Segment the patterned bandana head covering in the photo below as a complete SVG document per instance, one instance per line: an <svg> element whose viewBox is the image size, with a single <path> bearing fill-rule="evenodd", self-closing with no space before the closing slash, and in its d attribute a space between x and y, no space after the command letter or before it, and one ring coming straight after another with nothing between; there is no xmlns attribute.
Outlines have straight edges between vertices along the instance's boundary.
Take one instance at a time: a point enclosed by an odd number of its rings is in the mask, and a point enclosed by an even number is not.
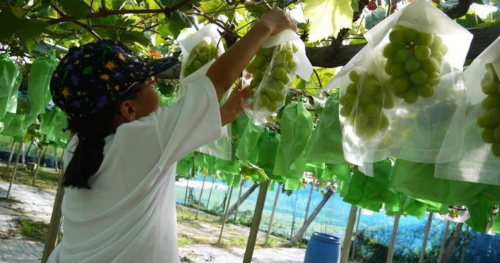
<svg viewBox="0 0 500 263"><path fill-rule="evenodd" d="M136 83L143 81L164 71L178 63L178 59L170 57L156 60L146 65L135 53L122 44L111 40L104 40L77 47L71 48L55 69L50 84L50 90L53 98L53 102L65 112L69 118L81 118L97 112L121 96Z"/></svg>

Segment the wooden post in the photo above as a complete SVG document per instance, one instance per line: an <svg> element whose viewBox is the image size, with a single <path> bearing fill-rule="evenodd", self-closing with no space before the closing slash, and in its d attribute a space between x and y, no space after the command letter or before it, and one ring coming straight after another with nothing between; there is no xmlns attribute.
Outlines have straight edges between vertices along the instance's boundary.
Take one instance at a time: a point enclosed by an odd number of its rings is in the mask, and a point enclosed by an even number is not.
<svg viewBox="0 0 500 263"><path fill-rule="evenodd" d="M451 256L453 250L458 239L460 233L463 226L463 223L458 223L455 229L450 241L442 262L445 263L447 263L449 260Z"/></svg>
<svg viewBox="0 0 500 263"><path fill-rule="evenodd" d="M466 231L464 238L464 240L463 244L464 242L462 249L461 259L460 263L464 263L465 256L466 254L466 250L468 238L469 231L469 227L467 224Z"/></svg>
<svg viewBox="0 0 500 263"><path fill-rule="evenodd" d="M316 217L333 194L333 191L329 189L324 195L322 200L315 209L308 219L299 230L296 234L291 240L289 246L293 246L298 240L299 236L304 234L304 233L312 222L313 222Z"/></svg>
<svg viewBox="0 0 500 263"><path fill-rule="evenodd" d="M10 167L12 160L13 155L15 150L15 139L16 138L12 137L12 141L11 146L9 157L6 170L8 171Z"/></svg>
<svg viewBox="0 0 500 263"><path fill-rule="evenodd" d="M444 248L446 243L448 231L449 229L450 221L447 221L445 225L445 227L444 232L442 237L442 241L438 258L437 263L441 263L441 260L444 252Z"/></svg>
<svg viewBox="0 0 500 263"><path fill-rule="evenodd" d="M314 189L315 179L313 179L313 181L311 183L311 189L309 194L308 201L306 207L305 215L303 223L304 224L307 220L308 215L309 211L310 205L311 202ZM300 243L302 243L304 233L299 238Z"/></svg>
<svg viewBox="0 0 500 263"><path fill-rule="evenodd" d="M12 174L11 180L9 186L6 197L6 199L9 199L12 186L14 182L16 175L19 162L22 148L23 146L23 142L21 139L21 142L20 142L16 158L16 163L15 161L14 168Z"/></svg>
<svg viewBox="0 0 500 263"><path fill-rule="evenodd" d="M50 223L48 236L45 243L43 254L42 258L41 263L46 263L51 253L54 249L57 244L61 225L62 219L61 207L64 194L63 180L64 174L63 169L61 169L59 175L58 187L55 199L52 213Z"/></svg>
<svg viewBox="0 0 500 263"><path fill-rule="evenodd" d="M266 243L268 242L269 236L272 230L272 226L274 221L274 217L278 201L281 190L281 184L278 184L277 193L276 191L275 199L273 204L273 208L268 226L268 229L266 235Z"/></svg>
<svg viewBox="0 0 500 263"><path fill-rule="evenodd" d="M425 255L426 248L428 239L429 232L432 224L433 216L433 212L430 212L428 218L428 220L426 226L423 242L422 249L420 254L419 263L422 263L424 259Z"/></svg>
<svg viewBox="0 0 500 263"><path fill-rule="evenodd" d="M351 207L348 222L346 228L345 239L344 237L343 245L341 251L341 256L340 263L347 263L348 261L349 252L351 244L355 220L356 218L357 208L355 205L351 205Z"/></svg>
<svg viewBox="0 0 500 263"><path fill-rule="evenodd" d="M32 182L32 186L35 186L36 184L37 175L39 170L42 157L44 156L46 151L47 147L43 147L43 149L40 149L39 152L40 153L38 157L37 155L37 160L35 169L34 170Z"/></svg>
<svg viewBox="0 0 500 263"><path fill-rule="evenodd" d="M243 260L243 263L251 263L255 246L257 239L260 224L264 207L269 184L269 180L261 184L259 191L258 198L256 203L254 216L253 218L249 236Z"/></svg>
<svg viewBox="0 0 500 263"><path fill-rule="evenodd" d="M295 225L296 213L297 208L298 194L296 190L295 197L294 209L293 214L292 223L290 236L290 240L292 240L293 236L294 227Z"/></svg>
<svg viewBox="0 0 500 263"><path fill-rule="evenodd" d="M229 191L229 195L227 203L225 206L225 212L222 219L222 224L220 234L218 239L218 243L220 246L223 233L224 228L228 215L228 211L232 195L234 186L232 184Z"/></svg>
<svg viewBox="0 0 500 263"><path fill-rule="evenodd" d="M397 236L400 214L396 214L395 217L393 229L391 237L391 242L389 248L387 259L386 263L392 263L395 245L396 240Z"/></svg>
<svg viewBox="0 0 500 263"><path fill-rule="evenodd" d="M358 233L359 226L361 214L361 208L358 208L357 214L356 227L354 233L353 247L351 252L351 259L354 258L355 254L356 244Z"/></svg>
<svg viewBox="0 0 500 263"><path fill-rule="evenodd" d="M195 215L195 219L197 219L201 201L202 199L202 194L203 192L206 179L206 176L204 176L201 190L200 191L199 201L198 201L196 213Z"/></svg>
<svg viewBox="0 0 500 263"><path fill-rule="evenodd" d="M206 204L207 210L211 209L209 208L209 204L211 197L215 182L215 175L213 175L213 179L211 188L209 194L209 196L207 202L207 206Z"/></svg>
<svg viewBox="0 0 500 263"><path fill-rule="evenodd" d="M238 196L238 200L235 204L236 208L235 207L234 220L236 223L238 211L239 206L239 202L238 202L241 198L242 193L242 189L245 182L243 179L240 184L240 187Z"/></svg>
<svg viewBox="0 0 500 263"><path fill-rule="evenodd" d="M228 215L229 215L233 214L236 210L237 206L241 205L258 187L260 185L255 183L237 200L237 202L230 207L228 211Z"/></svg>

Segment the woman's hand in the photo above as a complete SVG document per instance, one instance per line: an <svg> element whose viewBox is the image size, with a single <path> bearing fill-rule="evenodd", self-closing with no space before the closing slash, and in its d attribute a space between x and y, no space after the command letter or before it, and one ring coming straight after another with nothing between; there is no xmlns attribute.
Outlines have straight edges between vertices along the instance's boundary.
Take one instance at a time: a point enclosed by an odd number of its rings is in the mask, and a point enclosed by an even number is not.
<svg viewBox="0 0 500 263"><path fill-rule="evenodd" d="M291 29L295 31L298 30L292 18L283 10L277 7L275 7L259 19L259 23L267 27L271 30L271 35L275 35L287 29Z"/></svg>
<svg viewBox="0 0 500 263"><path fill-rule="evenodd" d="M233 90L226 102L221 106L220 110L222 126L224 126L229 123L233 122L243 111L242 104L243 106L243 101L247 99L250 95L251 88L248 86L244 88L242 86L242 81L240 80L237 86L234 91Z"/></svg>

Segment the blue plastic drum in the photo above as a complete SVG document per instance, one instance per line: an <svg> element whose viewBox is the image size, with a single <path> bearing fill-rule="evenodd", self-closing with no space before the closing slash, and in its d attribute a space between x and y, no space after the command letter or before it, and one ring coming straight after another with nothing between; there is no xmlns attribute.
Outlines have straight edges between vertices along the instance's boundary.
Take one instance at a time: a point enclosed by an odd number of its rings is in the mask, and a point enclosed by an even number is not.
<svg viewBox="0 0 500 263"><path fill-rule="evenodd" d="M335 236L323 233L314 232L311 236L307 246L305 256L304 263L338 263L340 260L340 253L341 249L340 242L341 244L340 238Z"/></svg>

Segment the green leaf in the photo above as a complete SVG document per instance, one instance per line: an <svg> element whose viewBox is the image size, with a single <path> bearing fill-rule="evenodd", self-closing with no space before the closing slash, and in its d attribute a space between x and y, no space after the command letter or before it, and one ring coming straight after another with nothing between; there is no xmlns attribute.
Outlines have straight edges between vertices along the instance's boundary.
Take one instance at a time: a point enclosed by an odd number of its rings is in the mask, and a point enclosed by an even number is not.
<svg viewBox="0 0 500 263"><path fill-rule="evenodd" d="M82 0L59 0L55 1L59 4L59 6L63 8L67 15L68 15L72 17L80 19L81 18L85 18L89 11L89 5L88 5Z"/></svg>
<svg viewBox="0 0 500 263"><path fill-rule="evenodd" d="M365 19L365 26L368 30L374 27L375 26L384 19L385 19L385 10L381 9L382 8L377 8L377 9L370 12L368 14Z"/></svg>
<svg viewBox="0 0 500 263"><path fill-rule="evenodd" d="M234 11L233 10L225 11L220 11L222 10L226 10L230 9L230 8L229 4L228 6L225 0L204 0L200 2L200 9L205 13L215 17L221 14L223 14L229 18L229 20L233 20L234 15ZM207 18L201 17L199 17L199 22L205 22Z"/></svg>
<svg viewBox="0 0 500 263"><path fill-rule="evenodd" d="M483 23L484 21L471 10L469 10L465 15L460 18L456 19L457 23L466 28L469 28L477 26L479 24Z"/></svg>
<svg viewBox="0 0 500 263"><path fill-rule="evenodd" d="M331 36L336 36L342 28L351 28L353 16L353 9L350 1L340 0L305 0L305 11L304 13L305 17L309 19L310 25L309 39L311 42L315 42Z"/></svg>
<svg viewBox="0 0 500 263"><path fill-rule="evenodd" d="M142 45L147 47L147 46L151 45L151 43L150 39L145 36L144 33L137 31L123 31L120 35L120 40L125 43L129 43L133 44L134 43L138 43Z"/></svg>
<svg viewBox="0 0 500 263"><path fill-rule="evenodd" d="M15 34L20 38L25 41L38 37L45 29L49 25L44 22L39 21L31 19L22 19L17 17L9 10L5 10L0 13L0 25L2 25L2 29L0 31L0 41L5 42L9 42Z"/></svg>
<svg viewBox="0 0 500 263"><path fill-rule="evenodd" d="M125 1L121 0L112 0L111 5L113 10L118 10L122 9L125 3Z"/></svg>
<svg viewBox="0 0 500 263"><path fill-rule="evenodd" d="M183 13L179 11L174 11L176 12L172 13L171 17L161 21L161 25L158 28L158 30L162 36L163 37L172 36L173 38L177 38L183 28L190 27L193 22L191 18L187 16Z"/></svg>

